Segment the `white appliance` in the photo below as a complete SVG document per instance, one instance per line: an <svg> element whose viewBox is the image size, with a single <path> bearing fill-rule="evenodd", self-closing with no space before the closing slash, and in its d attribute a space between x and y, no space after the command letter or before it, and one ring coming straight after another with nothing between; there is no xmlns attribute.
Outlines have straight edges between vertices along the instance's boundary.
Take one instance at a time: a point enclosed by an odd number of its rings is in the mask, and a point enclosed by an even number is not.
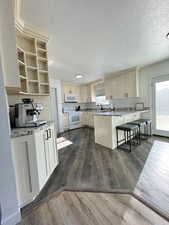
<svg viewBox="0 0 169 225"><path fill-rule="evenodd" d="M69 129L81 128L80 127L80 112L76 111L69 111Z"/></svg>
<svg viewBox="0 0 169 225"><path fill-rule="evenodd" d="M64 98L65 103L77 103L78 101L78 95L74 94L65 94L65 100Z"/></svg>

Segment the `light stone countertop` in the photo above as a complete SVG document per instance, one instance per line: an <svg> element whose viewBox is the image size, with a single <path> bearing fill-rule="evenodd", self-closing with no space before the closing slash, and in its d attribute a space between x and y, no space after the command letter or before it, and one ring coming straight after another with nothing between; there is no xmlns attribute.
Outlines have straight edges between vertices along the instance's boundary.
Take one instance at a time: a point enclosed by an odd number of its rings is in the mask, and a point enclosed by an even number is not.
<svg viewBox="0 0 169 225"><path fill-rule="evenodd" d="M145 110L139 111L134 110L130 111L117 111L113 112L115 111L111 112L99 112L95 113L95 116L123 116L132 114L137 113L145 113L149 111L150 110Z"/></svg>
<svg viewBox="0 0 169 225"><path fill-rule="evenodd" d="M37 127L33 127L17 128L12 128L11 131L11 138L21 137L22 136L31 135L35 132L36 132L40 130L46 129L48 127L55 122L51 121L48 121L47 123Z"/></svg>

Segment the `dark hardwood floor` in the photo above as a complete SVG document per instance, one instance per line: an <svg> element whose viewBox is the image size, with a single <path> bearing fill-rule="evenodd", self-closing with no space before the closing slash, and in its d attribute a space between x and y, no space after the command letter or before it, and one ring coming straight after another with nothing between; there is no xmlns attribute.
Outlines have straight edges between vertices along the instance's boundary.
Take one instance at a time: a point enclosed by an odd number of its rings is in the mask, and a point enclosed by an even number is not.
<svg viewBox="0 0 169 225"><path fill-rule="evenodd" d="M44 188L34 202L29 205L23 209L23 213L35 206L39 202L43 200L63 187L67 190L101 191L106 192L112 191L116 192L124 192L129 193L133 191L135 187L145 163L151 149L152 145L155 140L163 139L155 137L150 137L147 141L143 141L141 145L136 147L131 153L120 150L111 150L99 145L94 143L94 133L93 129L87 128L78 129L66 132L62 135L73 142L73 144L64 148L59 151L59 166L55 170L51 177Z"/></svg>

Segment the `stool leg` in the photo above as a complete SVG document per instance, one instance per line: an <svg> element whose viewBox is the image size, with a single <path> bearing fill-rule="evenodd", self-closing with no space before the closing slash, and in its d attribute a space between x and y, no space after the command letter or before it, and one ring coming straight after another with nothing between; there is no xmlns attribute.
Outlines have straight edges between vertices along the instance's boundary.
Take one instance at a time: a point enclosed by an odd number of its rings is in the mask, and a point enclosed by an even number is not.
<svg viewBox="0 0 169 225"><path fill-rule="evenodd" d="M125 145L127 142L126 135L126 131L124 131Z"/></svg>
<svg viewBox="0 0 169 225"><path fill-rule="evenodd" d="M118 147L118 129L116 129L116 133L117 145L117 149Z"/></svg>
<svg viewBox="0 0 169 225"><path fill-rule="evenodd" d="M149 125L150 127L150 136L152 136L152 128L151 121Z"/></svg>
<svg viewBox="0 0 169 225"><path fill-rule="evenodd" d="M129 137L130 147L130 151L131 153L132 142L131 135L131 131L129 131Z"/></svg>
<svg viewBox="0 0 169 225"><path fill-rule="evenodd" d="M138 133L139 145L141 145L141 125L138 129Z"/></svg>
<svg viewBox="0 0 169 225"><path fill-rule="evenodd" d="M141 126L139 126L138 131L138 135L139 143L141 146Z"/></svg>

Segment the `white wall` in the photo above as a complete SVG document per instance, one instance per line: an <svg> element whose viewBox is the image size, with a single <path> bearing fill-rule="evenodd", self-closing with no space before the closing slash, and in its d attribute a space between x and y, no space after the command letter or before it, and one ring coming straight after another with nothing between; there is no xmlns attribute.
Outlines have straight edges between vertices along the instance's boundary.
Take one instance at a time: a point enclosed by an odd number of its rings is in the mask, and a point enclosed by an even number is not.
<svg viewBox="0 0 169 225"><path fill-rule="evenodd" d="M2 65L3 69L5 72L4 82L6 87L20 87L19 75L17 78L16 74L19 74L19 70L17 64L16 45L16 38L14 22L14 18L12 5L12 1L10 0L1 0L0 3L0 25L1 45L1 59L3 63Z"/></svg>
<svg viewBox="0 0 169 225"><path fill-rule="evenodd" d="M2 209L2 224L7 225L13 225L19 222L20 218L20 211L18 205L16 187L14 171L12 160L11 147L10 134L9 121L7 105L7 101L5 93L3 78L2 73L1 62L1 58L0 61L0 104L1 106L0 111L1 125L0 146L0 167L1 165L0 174L0 202Z"/></svg>
<svg viewBox="0 0 169 225"><path fill-rule="evenodd" d="M152 78L155 77L169 74L169 59L162 61L145 67L141 69L140 68L139 77L139 88L140 96L145 99L146 106L152 106L152 86L151 88Z"/></svg>
<svg viewBox="0 0 169 225"><path fill-rule="evenodd" d="M20 218L20 211L18 205L15 178L13 165L12 160L11 148L10 133L8 112L7 103L7 99L5 94L4 83L4 78L7 82L9 76L11 76L17 72L16 55L16 47L14 27L14 20L12 10L12 0L1 0L0 3L0 107L1 130L0 139L0 167L1 165L0 174L0 202L2 209L2 225L13 225L19 222ZM17 81L15 78L11 78L13 84L17 86L18 85ZM9 83L6 85L10 85Z"/></svg>
<svg viewBox="0 0 169 225"><path fill-rule="evenodd" d="M154 77L161 76L169 74L169 59L163 61L149 65L141 69L140 68L139 75L139 92L140 96L144 101L146 106L150 107L152 110L152 78ZM152 118L151 111L150 112L150 113L146 115L144 116Z"/></svg>

